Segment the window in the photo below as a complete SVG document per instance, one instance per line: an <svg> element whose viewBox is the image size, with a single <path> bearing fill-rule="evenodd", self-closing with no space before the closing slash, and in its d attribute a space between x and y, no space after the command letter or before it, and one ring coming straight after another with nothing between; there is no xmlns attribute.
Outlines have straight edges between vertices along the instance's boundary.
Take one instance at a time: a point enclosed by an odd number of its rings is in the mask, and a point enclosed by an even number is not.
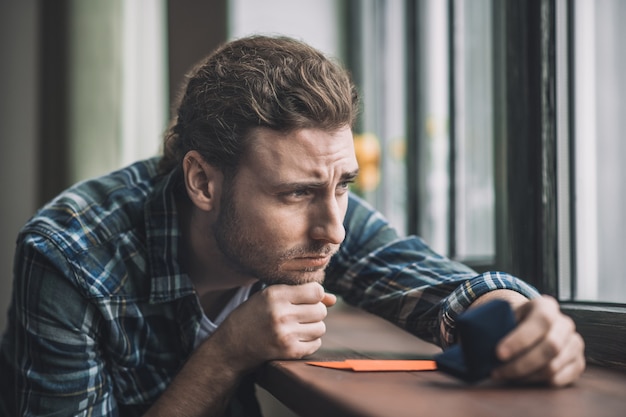
<svg viewBox="0 0 626 417"><path fill-rule="evenodd" d="M407 186L406 163L405 68L404 1L357 0L349 2L347 7L348 27L346 58L355 83L359 88L362 108L360 119L354 130L358 141L369 141L370 145L378 148L379 157L375 158L379 164L379 169L385 174L380 176L376 173L374 178L358 191L384 214L401 234L407 234ZM367 166L361 164L360 178L368 177ZM357 147L357 157L361 156Z"/></svg>
<svg viewBox="0 0 626 417"><path fill-rule="evenodd" d="M363 110L357 133L373 134L380 143L382 176L377 188L363 192L364 196L386 215L401 233L415 233L423 236L436 251L483 269L495 261L495 212L493 91L492 10L490 0L480 0L467 5L464 1L446 2L435 0L415 2L369 0L348 2L348 62L363 98Z"/></svg>
<svg viewBox="0 0 626 417"><path fill-rule="evenodd" d="M558 174L560 187L558 202L560 234L559 239L559 298L565 303L563 307L575 320L587 344L589 361L626 369L626 280L623 276L622 249L625 243L626 221L621 214L626 208L626 188L623 180L626 173L621 163L626 151L621 135L626 114L624 97L626 85L622 75L626 66L626 49L621 41L626 33L622 23L626 13L626 4L613 0L598 2L587 0L577 0L570 2L559 0L556 4L557 83L558 127Z"/></svg>
<svg viewBox="0 0 626 417"><path fill-rule="evenodd" d="M435 250L483 270L494 264L496 254L495 207L495 171L494 158L495 146L494 79L494 55L493 12L491 0L445 2L430 0L407 3L408 28L408 60L409 76L406 81L410 92L408 115L409 128L408 155L409 189L414 192L409 209L409 230L424 237Z"/></svg>
<svg viewBox="0 0 626 417"><path fill-rule="evenodd" d="M586 0L578 0L573 3L572 18L572 56L573 69L571 98L572 102L572 126L573 177L574 185L572 198L575 215L575 277L572 294L575 300L626 303L626 279L622 273L625 269L624 252L626 245L626 169L623 164L626 154L626 142L622 139L626 128L626 82L624 75L626 68L626 47L623 42L626 37L626 29L623 24L626 14L626 2L615 0L597 2Z"/></svg>
<svg viewBox="0 0 626 417"><path fill-rule="evenodd" d="M142 0L117 2L40 2L41 32L41 116L39 162L39 203L44 203L68 186L78 181L105 173L138 159L157 156L167 122L168 110L166 87L166 68L165 1Z"/></svg>
<svg viewBox="0 0 626 417"><path fill-rule="evenodd" d="M453 76L452 80L453 152L454 215L451 220L454 225L453 240L450 245L450 254L454 257L473 264L492 264L495 256L495 224L494 137L493 36L493 12L490 0L475 0L471 2L455 0L453 4L452 23L453 33L452 52Z"/></svg>
<svg viewBox="0 0 626 417"><path fill-rule="evenodd" d="M407 2L407 165L409 198L407 206L408 232L422 234L436 249L480 269L500 269L523 278L545 293L558 297L565 312L573 317L586 342L589 361L626 369L626 279L622 278L623 262L620 255L626 245L626 206L625 170L620 162L626 157L626 146L619 135L624 131L626 84L622 75L626 66L625 28L626 4L618 0L602 2L579 0L442 2L424 0L419 2Z"/></svg>
<svg viewBox="0 0 626 417"><path fill-rule="evenodd" d="M144 1L139 2L99 3L75 2L69 7L68 66L71 75L68 79L68 124L69 182L73 183L93 176L100 175L136 160L157 155L167 117L165 70L164 2L160 1Z"/></svg>
<svg viewBox="0 0 626 417"><path fill-rule="evenodd" d="M454 167L451 134L451 89L450 16L447 3L435 0L416 2L415 9L410 15L415 17L414 36L410 41L410 48L414 48L416 52L411 61L413 80L409 79L409 85L413 84L412 93L416 95L414 101L416 106L408 112L416 118L410 136L413 163L410 169L414 183L410 190L416 193L415 206L408 209L417 213L411 232L420 234L436 251L452 256L451 244L456 240L451 235L454 229L454 208L451 199L454 188L452 171Z"/></svg>
<svg viewBox="0 0 626 417"><path fill-rule="evenodd" d="M296 2L288 0L268 0L261 2L250 0L231 0L227 1L228 9L228 38L237 38L253 34L279 34L300 39L319 49L330 56L337 59L341 58L339 29L340 17L340 9L337 0L320 0L313 2Z"/></svg>

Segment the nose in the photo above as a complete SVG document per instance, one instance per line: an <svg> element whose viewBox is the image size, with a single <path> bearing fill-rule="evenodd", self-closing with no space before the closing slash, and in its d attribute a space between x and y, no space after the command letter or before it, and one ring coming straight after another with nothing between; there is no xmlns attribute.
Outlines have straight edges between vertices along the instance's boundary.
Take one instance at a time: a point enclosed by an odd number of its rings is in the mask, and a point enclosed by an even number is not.
<svg viewBox="0 0 626 417"><path fill-rule="evenodd" d="M343 223L345 212L344 205L340 202L336 196L321 199L316 205L316 209L313 215L311 231L310 233L312 239L332 244L339 244L345 239L345 230Z"/></svg>

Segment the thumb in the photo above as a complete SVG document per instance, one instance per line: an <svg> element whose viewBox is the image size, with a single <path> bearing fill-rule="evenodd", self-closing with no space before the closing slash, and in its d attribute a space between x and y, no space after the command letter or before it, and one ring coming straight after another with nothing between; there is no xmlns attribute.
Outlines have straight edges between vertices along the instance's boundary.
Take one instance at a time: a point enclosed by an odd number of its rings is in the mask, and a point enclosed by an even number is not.
<svg viewBox="0 0 626 417"><path fill-rule="evenodd" d="M334 305L337 301L337 297L333 294L329 293L325 293L321 301L326 307L330 307Z"/></svg>

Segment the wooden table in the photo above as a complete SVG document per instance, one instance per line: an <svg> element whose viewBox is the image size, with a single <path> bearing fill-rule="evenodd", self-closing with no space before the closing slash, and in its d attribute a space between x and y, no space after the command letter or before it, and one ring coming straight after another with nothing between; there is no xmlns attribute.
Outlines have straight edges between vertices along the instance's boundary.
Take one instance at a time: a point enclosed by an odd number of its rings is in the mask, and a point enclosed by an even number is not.
<svg viewBox="0 0 626 417"><path fill-rule="evenodd" d="M303 361L273 361L258 372L258 384L299 415L305 417L357 416L364 417L475 416L540 417L579 417L626 416L626 374L601 368L589 366L580 380L572 387L557 389L538 387L510 387L487 381L472 385L467 385L439 371L409 372L356 372L322 368L308 365ZM437 347L420 340L381 319L345 305L330 308L322 349L308 360L339 360L349 358L384 358L395 359L416 358L434 354L439 351Z"/></svg>

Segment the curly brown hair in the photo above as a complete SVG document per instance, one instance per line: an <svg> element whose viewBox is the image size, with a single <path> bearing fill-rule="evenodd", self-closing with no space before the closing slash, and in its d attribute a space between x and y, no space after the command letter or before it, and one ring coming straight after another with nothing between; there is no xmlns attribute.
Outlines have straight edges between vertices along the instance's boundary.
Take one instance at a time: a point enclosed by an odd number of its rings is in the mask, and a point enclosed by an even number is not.
<svg viewBox="0 0 626 417"><path fill-rule="evenodd" d="M314 48L302 42L285 37L251 36L226 43L202 61L191 71L179 102L177 113L165 136L164 153L158 169L163 175L180 168L184 155L191 150L197 150L207 162L232 175L236 172L238 164L250 138L252 128L264 127L283 132L306 128L316 128L332 131L347 125L353 126L358 112L358 95L347 71Z"/></svg>

